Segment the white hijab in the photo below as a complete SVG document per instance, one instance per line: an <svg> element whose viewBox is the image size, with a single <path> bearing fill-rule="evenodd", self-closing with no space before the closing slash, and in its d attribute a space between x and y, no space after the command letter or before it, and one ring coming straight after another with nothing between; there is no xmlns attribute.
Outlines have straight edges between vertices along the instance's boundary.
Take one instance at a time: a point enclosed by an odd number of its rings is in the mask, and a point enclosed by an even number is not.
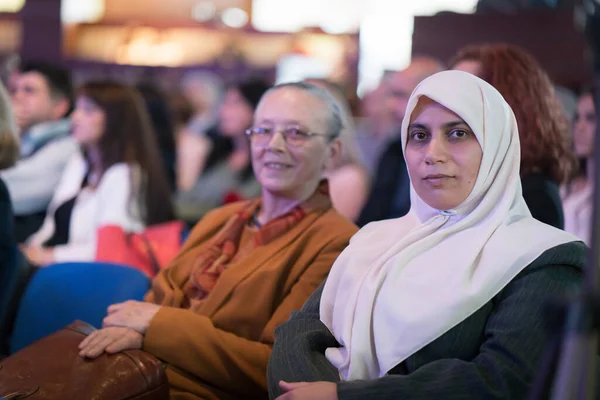
<svg viewBox="0 0 600 400"><path fill-rule="evenodd" d="M342 347L327 349L326 356L345 380L378 378L464 320L492 299L519 273L546 250L561 244L579 240L574 236L533 219L523 198L519 174L520 148L517 125L513 112L497 90L483 80L462 71L444 71L429 77L416 87L409 100L401 134L405 146L411 115L421 96L426 96L456 113L468 124L482 147L483 156L474 188L466 200L455 209L442 211L431 208L418 196L411 185L411 210L405 217L372 223L358 232L335 262L325 285L320 306L321 321L328 327Z"/></svg>

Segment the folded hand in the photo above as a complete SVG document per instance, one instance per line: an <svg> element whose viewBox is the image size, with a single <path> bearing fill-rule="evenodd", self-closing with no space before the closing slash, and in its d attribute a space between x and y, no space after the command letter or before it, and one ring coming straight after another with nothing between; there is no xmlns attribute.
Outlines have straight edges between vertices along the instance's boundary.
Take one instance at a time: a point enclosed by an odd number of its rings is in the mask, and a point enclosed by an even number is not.
<svg viewBox="0 0 600 400"><path fill-rule="evenodd" d="M111 354L130 349L141 349L143 342L143 335L136 331L130 328L115 327L111 327L94 331L89 335L79 344L80 356L90 358L95 358L106 352Z"/></svg>
<svg viewBox="0 0 600 400"><path fill-rule="evenodd" d="M145 334L149 326L151 321L160 309L160 306L152 303L136 301L128 301L111 305L108 309L108 314L103 321L103 327L125 327L133 329L142 334Z"/></svg>

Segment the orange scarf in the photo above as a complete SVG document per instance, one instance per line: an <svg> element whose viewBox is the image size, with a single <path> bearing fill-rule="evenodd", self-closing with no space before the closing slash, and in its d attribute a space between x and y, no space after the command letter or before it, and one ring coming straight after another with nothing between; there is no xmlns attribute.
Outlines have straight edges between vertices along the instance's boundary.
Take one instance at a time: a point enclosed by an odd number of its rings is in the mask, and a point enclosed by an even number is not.
<svg viewBox="0 0 600 400"><path fill-rule="evenodd" d="M239 249L240 240L245 226L261 205L261 201L252 202L247 206L233 215L224 225L222 229L207 244L194 263L189 281L184 285L184 292L188 299L202 300L211 292L221 274L227 267L234 257L243 257L259 246L265 245L293 228L306 215L312 211L322 211L331 207L328 183L324 179L310 198L287 213L270 221L259 229L253 236L249 244Z"/></svg>

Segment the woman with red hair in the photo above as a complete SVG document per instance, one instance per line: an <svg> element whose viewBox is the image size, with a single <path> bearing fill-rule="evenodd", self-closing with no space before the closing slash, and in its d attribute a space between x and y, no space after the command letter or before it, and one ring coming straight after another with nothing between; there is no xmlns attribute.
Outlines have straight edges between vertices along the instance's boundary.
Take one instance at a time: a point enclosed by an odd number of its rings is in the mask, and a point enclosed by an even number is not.
<svg viewBox="0 0 600 400"><path fill-rule="evenodd" d="M516 46L504 44L486 44L466 47L460 50L450 63L450 68L471 73L485 80L498 90L513 110L517 121L521 146L521 167L520 172L524 198L534 218L560 229L564 229L564 218L559 186L570 179L576 167L576 159L571 144L569 123L554 92L553 86L547 74L532 56Z"/></svg>

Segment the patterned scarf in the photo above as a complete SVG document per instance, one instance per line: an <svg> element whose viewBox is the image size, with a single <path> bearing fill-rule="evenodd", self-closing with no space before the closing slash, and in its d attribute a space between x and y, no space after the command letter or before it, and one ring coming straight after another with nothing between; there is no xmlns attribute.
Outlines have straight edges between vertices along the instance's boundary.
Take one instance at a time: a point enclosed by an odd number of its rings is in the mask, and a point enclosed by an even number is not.
<svg viewBox="0 0 600 400"><path fill-rule="evenodd" d="M221 230L206 244L194 263L189 281L184 285L184 291L188 300L201 300L207 297L215 285L222 272L227 268L229 263L235 258L246 256L259 246L265 245L284 234L297 225L310 211L321 211L329 209L331 205L329 194L329 189L327 181L323 180L313 195L306 201L285 214L270 221L254 233L249 243L240 249L239 244L245 226L252 218L261 205L261 200L251 202L244 208L236 213L226 222Z"/></svg>

